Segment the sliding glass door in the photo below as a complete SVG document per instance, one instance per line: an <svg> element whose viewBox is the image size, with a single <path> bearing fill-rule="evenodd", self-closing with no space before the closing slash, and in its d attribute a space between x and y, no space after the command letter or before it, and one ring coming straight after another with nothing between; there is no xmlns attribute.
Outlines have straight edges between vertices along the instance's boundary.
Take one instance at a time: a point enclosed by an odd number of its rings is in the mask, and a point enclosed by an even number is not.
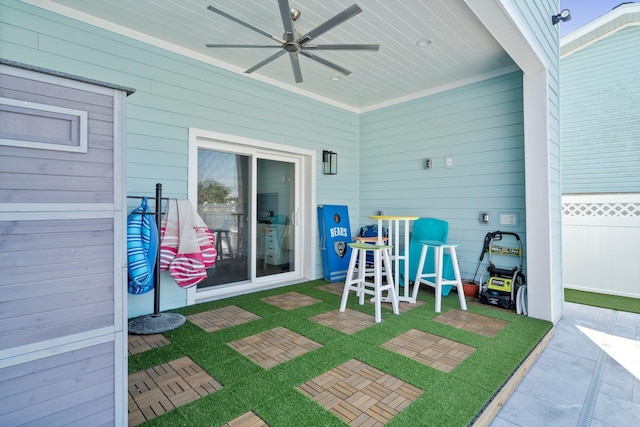
<svg viewBox="0 0 640 427"><path fill-rule="evenodd" d="M295 269L295 217L296 213L295 192L295 163L259 158L257 162L257 195L256 238L256 276L260 277L287 272Z"/></svg>
<svg viewBox="0 0 640 427"><path fill-rule="evenodd" d="M251 210L251 187L250 172L251 156L203 148L198 148L198 177L197 202L198 212L214 235L217 252L216 264L208 270L208 278L198 284L198 289L251 280L251 268L248 255L251 249L249 237L251 233L248 220Z"/></svg>
<svg viewBox="0 0 640 427"><path fill-rule="evenodd" d="M212 232L216 240L217 258L215 265L208 270L208 278L197 285L198 294L222 288L239 287L243 289L266 282L273 282L300 275L298 268L300 256L297 229L299 210L299 187L300 161L294 156L288 156L282 153L270 153L263 150L247 150L221 144L204 144L197 149L197 202L198 212Z"/></svg>

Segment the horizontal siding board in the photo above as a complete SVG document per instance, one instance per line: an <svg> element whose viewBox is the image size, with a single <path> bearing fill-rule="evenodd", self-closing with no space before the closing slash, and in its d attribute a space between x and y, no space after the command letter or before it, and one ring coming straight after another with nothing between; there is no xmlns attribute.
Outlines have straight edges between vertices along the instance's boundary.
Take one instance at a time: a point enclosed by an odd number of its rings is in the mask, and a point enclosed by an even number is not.
<svg viewBox="0 0 640 427"><path fill-rule="evenodd" d="M108 152L107 162L99 163L78 162L77 160L47 160L34 162L32 158L22 157L12 157L4 156L0 157L0 168L3 172L17 175L58 176L72 176L70 177L85 176L104 177L113 178L113 168L112 164L113 152Z"/></svg>
<svg viewBox="0 0 640 427"><path fill-rule="evenodd" d="M14 268L12 269L10 278L4 277L6 275L0 275L0 290L4 284L19 283L26 283L44 281L54 277L59 280L64 280L71 277L83 277L110 272L113 274L113 263L105 262L105 260L87 260L89 261L75 262L70 261L64 264L51 264L44 266L40 269L33 267L35 266Z"/></svg>
<svg viewBox="0 0 640 427"><path fill-rule="evenodd" d="M59 386L70 385L64 382L75 381L76 376L69 376L69 367L67 363L61 365L55 366L46 371L46 375L41 375L37 374L20 376L3 382L3 388L0 392L0 396L5 403L12 403L9 405L4 405L0 412L1 413L11 412L11 407L16 407L20 405L22 399L26 400L35 398L35 393L39 394L44 390L49 390L51 394L55 394L55 387ZM80 381L97 374L96 380L109 374L104 370L113 369L113 355L109 353L103 353L89 359L85 359L78 363L74 363L74 373L78 376Z"/></svg>
<svg viewBox="0 0 640 427"><path fill-rule="evenodd" d="M70 293L27 298L14 300L9 304L3 304L0 308L0 320L4 321L5 319L21 317L29 315L35 315L39 313L45 316L52 307L65 308L80 307L85 305L94 304L107 301L113 303L114 292L113 287L107 282L104 287L85 289L77 289Z"/></svg>
<svg viewBox="0 0 640 427"><path fill-rule="evenodd" d="M3 350L35 343L47 340L90 331L111 326L114 322L113 313L113 301L57 310L52 310L47 313L23 316L19 318L5 319L0 327L0 335L1 339L0 348ZM25 324L32 325L26 328Z"/></svg>
<svg viewBox="0 0 640 427"><path fill-rule="evenodd" d="M89 276L67 277L62 280L57 278L31 282L27 283L11 283L5 284L0 287L0 292L2 295L1 302L9 302L15 300L57 295L71 293L80 289L92 290L107 286L111 286L114 277L112 271L108 271L100 274L93 274Z"/></svg>
<svg viewBox="0 0 640 427"><path fill-rule="evenodd" d="M56 191L52 191L44 193L39 190L35 191L12 189L0 189L0 199L4 203L58 203L62 202L67 203L113 203L113 193L110 188L109 191L98 192L94 191L68 191L62 190Z"/></svg>
<svg viewBox="0 0 640 427"><path fill-rule="evenodd" d="M111 394L106 394L91 401L83 402L82 406L76 406L63 411L58 412L41 420L48 425L48 420L55 424L63 425L66 427L84 427L88 426L103 427L111 427L114 423L114 411L113 402L114 396Z"/></svg>
<svg viewBox="0 0 640 427"><path fill-rule="evenodd" d="M33 268L33 259L39 260L39 265L56 264L64 264L70 262L84 262L94 260L100 260L103 262L108 262L113 259L113 246L108 244L101 245L81 246L74 245L68 246L62 244L58 247L41 249L30 249L26 252L0 252L0 268L3 268L6 274L10 274L12 268L17 268L26 267ZM113 239L112 233L110 238Z"/></svg>
<svg viewBox="0 0 640 427"><path fill-rule="evenodd" d="M25 77L3 74L2 81L3 85L0 89L1 96L26 101L48 104L53 104L72 109L76 109L86 111L91 114L96 114L104 120L112 122L113 97L110 95L101 94L94 92L46 82L40 81Z"/></svg>

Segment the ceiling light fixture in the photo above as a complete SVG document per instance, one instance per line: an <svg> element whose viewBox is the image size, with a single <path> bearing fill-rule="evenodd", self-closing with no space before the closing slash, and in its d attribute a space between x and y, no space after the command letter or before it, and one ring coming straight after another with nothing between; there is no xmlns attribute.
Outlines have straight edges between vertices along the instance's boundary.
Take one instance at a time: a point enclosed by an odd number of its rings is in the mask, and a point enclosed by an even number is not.
<svg viewBox="0 0 640 427"><path fill-rule="evenodd" d="M330 79L333 81L337 81L341 80L341 77L337 75L333 75L335 76L331 76Z"/></svg>
<svg viewBox="0 0 640 427"><path fill-rule="evenodd" d="M416 42L416 45L422 48L428 47L433 42L429 39L427 38L422 38Z"/></svg>

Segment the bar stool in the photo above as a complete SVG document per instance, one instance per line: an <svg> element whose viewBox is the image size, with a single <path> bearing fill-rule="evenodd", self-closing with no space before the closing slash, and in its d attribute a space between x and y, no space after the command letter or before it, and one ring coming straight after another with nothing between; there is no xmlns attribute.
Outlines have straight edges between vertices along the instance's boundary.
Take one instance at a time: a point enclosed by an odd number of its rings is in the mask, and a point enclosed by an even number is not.
<svg viewBox="0 0 640 427"><path fill-rule="evenodd" d="M390 250L392 246L357 242L348 244L352 250L340 307L340 312L345 312L349 291L355 291L359 298L359 304L363 306L365 294L372 295L375 308L375 323L381 323L381 310L382 292L387 290L387 298L391 301L394 314L399 314L398 303L398 299L394 285L390 259ZM372 251L374 256L374 279L373 283L366 281L365 267L367 251ZM385 270L386 284L382 283L383 268ZM373 289L366 288L371 286ZM355 267L359 264L359 268Z"/></svg>
<svg viewBox="0 0 640 427"><path fill-rule="evenodd" d="M215 234L215 242L217 254L216 260L224 259L222 248L222 235L226 238L229 258L233 258L233 252L231 242L229 235L230 229L210 229L211 232Z"/></svg>
<svg viewBox="0 0 640 427"><path fill-rule="evenodd" d="M441 312L442 285L454 285L457 289L461 309L466 311L467 307L463 289L461 277L456 255L456 248L458 244L445 243L438 241L421 241L422 248L414 285L412 299L416 300L420 284L425 284L435 288L435 312ZM454 280L443 279L443 261L445 249L449 252L454 272ZM435 250L434 257L434 273L422 273L423 269L429 247L431 247ZM426 279L434 279L432 281Z"/></svg>

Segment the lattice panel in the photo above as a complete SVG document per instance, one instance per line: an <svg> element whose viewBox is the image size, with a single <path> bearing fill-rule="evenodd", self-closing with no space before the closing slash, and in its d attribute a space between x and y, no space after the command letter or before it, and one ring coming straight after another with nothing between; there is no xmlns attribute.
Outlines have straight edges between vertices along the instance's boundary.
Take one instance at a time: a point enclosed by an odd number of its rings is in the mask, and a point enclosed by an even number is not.
<svg viewBox="0 0 640 427"><path fill-rule="evenodd" d="M563 207L563 216L584 217L640 217L640 203L566 203L562 205Z"/></svg>

